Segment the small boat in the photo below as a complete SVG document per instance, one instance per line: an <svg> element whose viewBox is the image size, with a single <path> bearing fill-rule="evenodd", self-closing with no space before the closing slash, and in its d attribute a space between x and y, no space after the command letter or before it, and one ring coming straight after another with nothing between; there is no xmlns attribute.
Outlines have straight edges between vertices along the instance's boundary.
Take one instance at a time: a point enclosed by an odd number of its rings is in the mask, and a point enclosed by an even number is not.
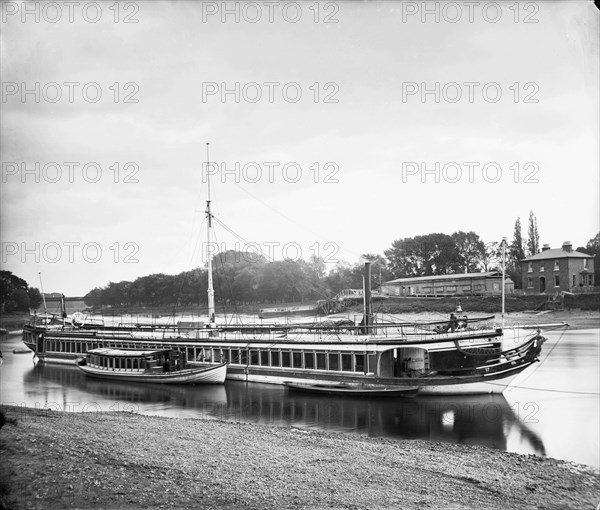
<svg viewBox="0 0 600 510"><path fill-rule="evenodd" d="M260 319L264 319L276 317L307 316L325 316L343 311L345 307L343 303L334 299L330 299L326 300L318 300L315 304L294 306L290 306L260 309L258 315Z"/></svg>
<svg viewBox="0 0 600 510"><path fill-rule="evenodd" d="M77 365L81 371L90 376L114 380L170 384L224 384L227 372L227 362L214 365L189 366L185 358L185 353L170 349L144 350L131 350L108 348L97 348L87 351L86 357L78 360Z"/></svg>
<svg viewBox="0 0 600 510"><path fill-rule="evenodd" d="M419 389L418 386L412 386L401 387L389 385L361 384L348 384L344 383L338 384L308 384L289 382L285 383L289 390L340 396L356 396L379 397L411 397L416 395Z"/></svg>

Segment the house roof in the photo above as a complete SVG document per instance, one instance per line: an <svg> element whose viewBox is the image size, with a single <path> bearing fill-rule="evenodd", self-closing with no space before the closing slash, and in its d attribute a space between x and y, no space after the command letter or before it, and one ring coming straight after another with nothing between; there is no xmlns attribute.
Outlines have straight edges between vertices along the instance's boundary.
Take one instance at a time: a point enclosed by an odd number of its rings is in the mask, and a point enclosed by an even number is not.
<svg viewBox="0 0 600 510"><path fill-rule="evenodd" d="M438 275L415 277L401 278L385 282L381 285L409 282L422 282L446 280L465 280L485 278L497 278L501 277L501 273L498 271L488 271L490 272L469 273ZM511 282L510 278L505 278L506 282Z"/></svg>
<svg viewBox="0 0 600 510"><path fill-rule="evenodd" d="M593 256L576 251L567 252L561 248L556 249L551 249L545 250L532 256L522 259L522 261L531 261L552 259L563 258L593 258Z"/></svg>

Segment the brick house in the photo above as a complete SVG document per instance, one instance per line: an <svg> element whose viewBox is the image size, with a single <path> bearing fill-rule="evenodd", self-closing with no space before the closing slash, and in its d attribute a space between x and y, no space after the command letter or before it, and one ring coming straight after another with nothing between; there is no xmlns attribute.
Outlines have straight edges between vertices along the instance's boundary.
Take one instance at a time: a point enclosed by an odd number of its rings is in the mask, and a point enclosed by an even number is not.
<svg viewBox="0 0 600 510"><path fill-rule="evenodd" d="M524 292L530 294L543 294L552 295L561 291L576 293L592 292L594 284L594 257L577 251L573 251L571 243L567 241L558 249L551 249L548 245L544 245L541 252L521 260L522 286Z"/></svg>

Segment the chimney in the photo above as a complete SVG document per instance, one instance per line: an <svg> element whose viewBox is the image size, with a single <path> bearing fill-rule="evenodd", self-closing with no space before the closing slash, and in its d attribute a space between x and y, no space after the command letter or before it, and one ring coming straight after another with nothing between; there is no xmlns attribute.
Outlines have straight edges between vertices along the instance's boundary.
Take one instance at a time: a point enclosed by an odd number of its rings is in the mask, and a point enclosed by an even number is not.
<svg viewBox="0 0 600 510"><path fill-rule="evenodd" d="M572 252L572 245L570 241L565 241L562 246L563 251L570 253Z"/></svg>
<svg viewBox="0 0 600 510"><path fill-rule="evenodd" d="M544 244L542 248L542 252L549 250L550 250L550 248L549 244Z"/></svg>

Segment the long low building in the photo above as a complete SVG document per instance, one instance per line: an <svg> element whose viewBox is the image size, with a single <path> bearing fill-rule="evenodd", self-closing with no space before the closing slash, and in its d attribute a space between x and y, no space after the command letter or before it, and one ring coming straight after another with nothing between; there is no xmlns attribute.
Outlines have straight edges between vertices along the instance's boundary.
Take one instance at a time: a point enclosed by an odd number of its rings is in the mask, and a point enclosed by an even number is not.
<svg viewBox="0 0 600 510"><path fill-rule="evenodd" d="M428 297L474 295L500 295L502 291L502 274L496 270L487 272L429 276L406 278L401 278L386 282L381 285L381 294L389 296L423 296ZM509 278L505 278L505 293L510 294L514 293L514 282Z"/></svg>

